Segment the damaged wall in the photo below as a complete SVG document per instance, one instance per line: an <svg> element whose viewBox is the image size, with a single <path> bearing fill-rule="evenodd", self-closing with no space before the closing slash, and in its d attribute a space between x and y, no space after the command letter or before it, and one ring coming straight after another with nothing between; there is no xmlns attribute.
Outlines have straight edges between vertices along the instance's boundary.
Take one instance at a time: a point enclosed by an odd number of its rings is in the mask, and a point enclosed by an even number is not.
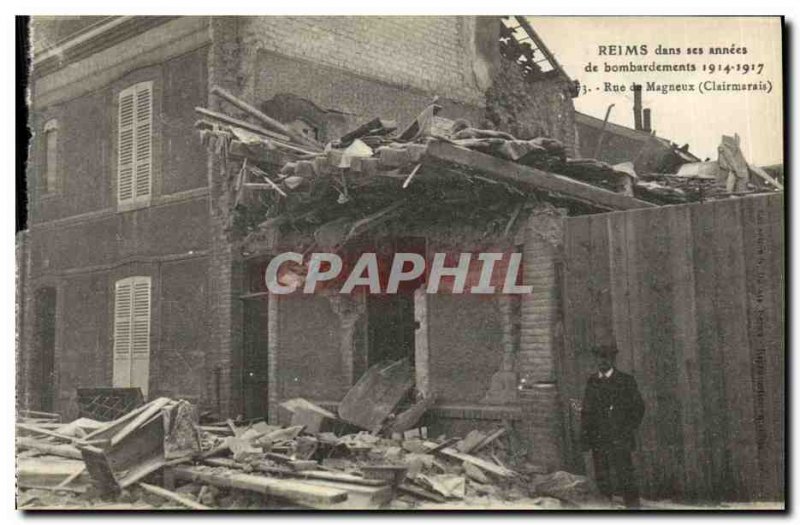
<svg viewBox="0 0 800 525"><path fill-rule="evenodd" d="M545 136L556 139L564 143L568 156L576 156L575 112L570 91L571 85L561 78L543 79L532 82L525 79L519 65L500 57L495 70L492 85L486 92L486 119L495 129L508 132L520 139L529 139L541 136Z"/></svg>
<svg viewBox="0 0 800 525"><path fill-rule="evenodd" d="M493 373L501 367L503 355L503 340L498 298L494 296L433 294L427 296L428 303L429 343L429 369L431 389L441 404L481 405L489 389Z"/></svg>

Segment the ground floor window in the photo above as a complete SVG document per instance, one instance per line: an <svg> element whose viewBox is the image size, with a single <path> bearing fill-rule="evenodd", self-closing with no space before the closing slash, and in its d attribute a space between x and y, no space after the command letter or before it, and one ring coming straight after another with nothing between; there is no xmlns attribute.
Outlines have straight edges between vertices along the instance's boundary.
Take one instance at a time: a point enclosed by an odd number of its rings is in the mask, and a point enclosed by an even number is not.
<svg viewBox="0 0 800 525"><path fill-rule="evenodd" d="M151 277L146 276L135 276L116 281L115 287L114 310L113 387L139 387L146 398L148 393L150 348Z"/></svg>

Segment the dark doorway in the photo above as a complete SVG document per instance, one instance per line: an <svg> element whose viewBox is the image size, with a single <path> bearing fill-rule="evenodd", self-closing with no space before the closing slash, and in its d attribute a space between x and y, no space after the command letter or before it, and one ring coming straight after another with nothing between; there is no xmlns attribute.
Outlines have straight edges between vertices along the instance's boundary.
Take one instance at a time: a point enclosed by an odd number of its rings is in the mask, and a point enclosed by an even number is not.
<svg viewBox="0 0 800 525"><path fill-rule="evenodd" d="M414 364L416 326L414 306L414 290L425 283L424 275L415 280L401 283L397 294L367 294L368 342L367 365L371 366L382 361L391 361L407 358ZM387 273L395 253L415 253L426 256L426 240L420 237L406 237L378 242L375 248L379 258L379 263ZM385 290L387 275L384 275L382 284Z"/></svg>
<svg viewBox="0 0 800 525"><path fill-rule="evenodd" d="M31 391L35 394L31 404L33 409L48 412L54 412L55 390L55 348L56 326L56 289L52 287L39 288L35 293L35 319L34 352L32 356L30 373Z"/></svg>
<svg viewBox="0 0 800 525"><path fill-rule="evenodd" d="M241 298L243 302L242 321L242 362L243 416L247 418L266 418L268 413L269 360L268 355L268 311L269 305L268 292L264 280L264 274L270 257L258 256L246 261L243 285L244 294Z"/></svg>
<svg viewBox="0 0 800 525"><path fill-rule="evenodd" d="M244 416L248 418L267 417L268 407L268 373L269 369L268 350L268 299L266 295L244 299L243 340L243 360Z"/></svg>
<svg viewBox="0 0 800 525"><path fill-rule="evenodd" d="M413 365L415 332L414 305L413 293L404 292L390 295L368 295L367 304L368 326L368 348L367 365L371 366L382 361L392 361L409 357Z"/></svg>

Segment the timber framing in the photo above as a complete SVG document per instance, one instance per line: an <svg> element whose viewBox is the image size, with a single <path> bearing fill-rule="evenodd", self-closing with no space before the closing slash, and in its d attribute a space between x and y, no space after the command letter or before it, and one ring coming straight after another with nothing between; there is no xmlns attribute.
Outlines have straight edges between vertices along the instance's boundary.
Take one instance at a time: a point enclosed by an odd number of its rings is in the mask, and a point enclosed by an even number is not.
<svg viewBox="0 0 800 525"><path fill-rule="evenodd" d="M565 176L530 167L443 142L429 144L426 153L426 157L433 160L457 165L481 172L495 179L510 183L522 189L552 192L558 195L594 205L607 210L626 210L657 207L658 205L571 179Z"/></svg>

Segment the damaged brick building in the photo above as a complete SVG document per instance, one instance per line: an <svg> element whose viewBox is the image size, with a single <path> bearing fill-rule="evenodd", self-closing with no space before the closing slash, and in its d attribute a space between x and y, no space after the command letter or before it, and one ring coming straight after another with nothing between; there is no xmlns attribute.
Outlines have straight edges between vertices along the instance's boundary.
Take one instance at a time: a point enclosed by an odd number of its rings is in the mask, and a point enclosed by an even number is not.
<svg viewBox="0 0 800 525"><path fill-rule="evenodd" d="M23 306L20 315L20 402L27 407L74 413L77 386L140 386L147 396L185 397L221 414L276 415L278 401L299 394L324 404L335 403L358 376L359 365L344 363L337 331L341 320L330 301L320 297L275 313L249 286L256 265L235 252L226 232L228 220L215 164L192 130L196 106L216 107L221 103L209 95L210 86L219 85L254 103L269 114L324 143L377 115L390 116L405 126L436 96L442 117L492 126L530 137L546 134L562 141L572 153L575 141L571 82L558 67L531 82L525 69L501 56L499 18L461 17L315 18L76 17L65 24L34 20L35 54L33 59L29 230L19 239ZM540 313L529 327L537 334L517 342L503 306L469 301L457 306L444 297L427 307L431 381L442 393L436 416L455 425L464 418L522 419L516 388L502 373L519 374L545 390L552 377L550 302L545 297L522 308ZM533 255L526 264L546 288L554 286L552 263L545 255ZM122 175L129 142L148 151L134 159L133 176ZM135 111L134 124L124 123L130 111ZM471 336L479 326L482 337Z"/></svg>

